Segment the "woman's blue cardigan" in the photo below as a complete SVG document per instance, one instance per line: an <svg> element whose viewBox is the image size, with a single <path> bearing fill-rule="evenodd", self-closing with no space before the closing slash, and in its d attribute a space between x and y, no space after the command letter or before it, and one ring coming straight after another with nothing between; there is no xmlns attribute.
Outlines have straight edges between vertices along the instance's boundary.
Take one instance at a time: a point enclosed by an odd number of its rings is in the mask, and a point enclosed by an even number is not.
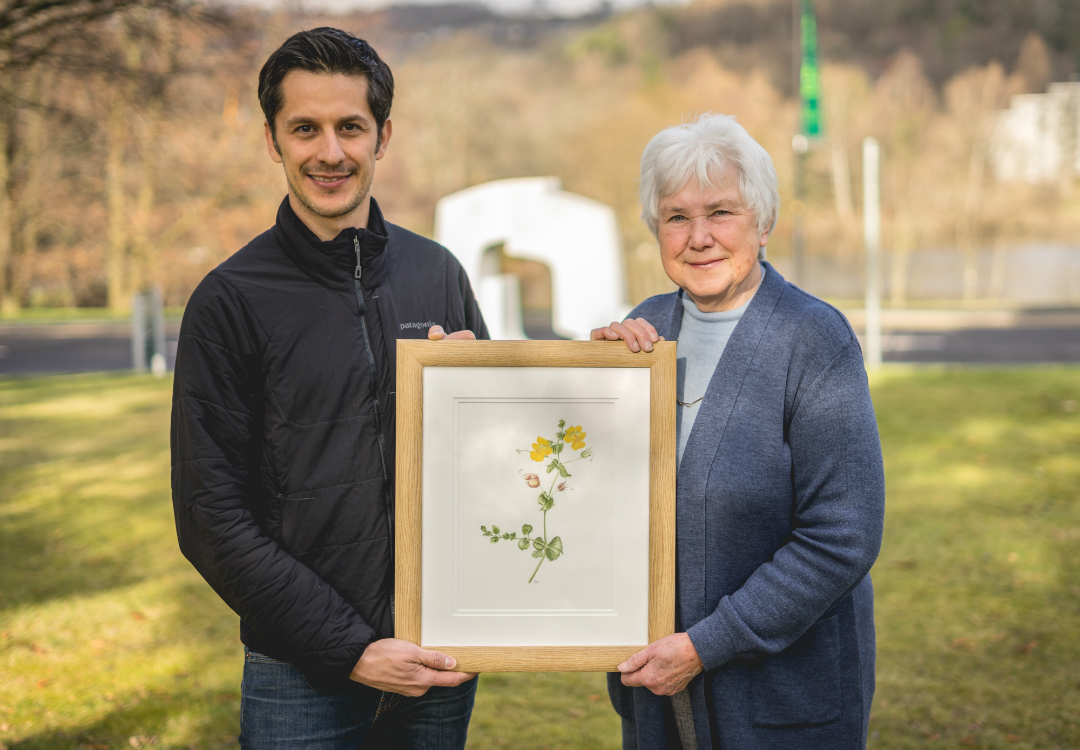
<svg viewBox="0 0 1080 750"><path fill-rule="evenodd" d="M884 481L879 437L858 340L842 313L788 283L769 265L769 270L733 333L716 368L685 448L677 484L677 629L687 631L707 670L689 684L698 746L742 750L844 750L864 747L874 686L875 643L872 586L868 573L878 554L883 527ZM643 688L622 687L618 674L610 674L611 700L624 720L624 746L648 750L679 746L666 702ZM630 314L648 320L666 340L677 340L682 316L680 292L647 299Z"/></svg>

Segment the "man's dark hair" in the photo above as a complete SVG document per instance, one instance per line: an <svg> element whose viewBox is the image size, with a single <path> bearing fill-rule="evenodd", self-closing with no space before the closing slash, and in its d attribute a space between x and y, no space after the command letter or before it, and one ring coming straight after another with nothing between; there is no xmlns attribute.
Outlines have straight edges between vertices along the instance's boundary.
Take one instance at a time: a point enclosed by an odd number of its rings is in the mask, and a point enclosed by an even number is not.
<svg viewBox="0 0 1080 750"><path fill-rule="evenodd" d="M281 82L291 70L328 74L341 74L365 77L368 87L367 96L368 104L375 118L380 142L383 127L390 114L394 91L394 80L391 70L367 42L339 29L328 27L322 27L299 32L288 39L270 56L260 71L258 93L260 104L276 145L275 119L282 106Z"/></svg>

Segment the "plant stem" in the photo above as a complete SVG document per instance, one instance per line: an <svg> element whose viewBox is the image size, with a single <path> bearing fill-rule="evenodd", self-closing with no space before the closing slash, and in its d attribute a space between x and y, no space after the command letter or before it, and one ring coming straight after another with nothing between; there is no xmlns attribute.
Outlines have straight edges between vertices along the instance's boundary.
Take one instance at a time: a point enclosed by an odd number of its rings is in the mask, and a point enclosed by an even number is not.
<svg viewBox="0 0 1080 750"><path fill-rule="evenodd" d="M543 562L546 557L542 556L541 557L540 561L537 566L534 570L527 583L532 583L535 576Z"/></svg>
<svg viewBox="0 0 1080 750"><path fill-rule="evenodd" d="M543 510L543 536L545 547L550 543L546 529L546 518L547 510ZM539 562L527 583L532 583L540 567L546 558L546 554L542 554ZM549 498L554 496L552 494L556 483L562 475L558 474L554 477L547 493Z"/></svg>
<svg viewBox="0 0 1080 750"><path fill-rule="evenodd" d="M532 583L535 576L546 557L546 555L542 554L539 562L527 583ZM543 526L545 545L548 543L546 528L546 509L543 513Z"/></svg>

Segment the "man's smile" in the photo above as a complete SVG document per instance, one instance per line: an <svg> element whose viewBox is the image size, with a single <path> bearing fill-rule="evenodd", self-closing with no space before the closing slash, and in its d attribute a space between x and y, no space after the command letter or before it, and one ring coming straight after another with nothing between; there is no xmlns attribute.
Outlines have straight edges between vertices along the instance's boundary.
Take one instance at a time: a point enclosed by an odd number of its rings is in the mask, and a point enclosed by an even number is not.
<svg viewBox="0 0 1080 750"><path fill-rule="evenodd" d="M347 179L352 176L353 173L324 175L312 174L308 173L307 176L321 187L328 188L334 188L339 187L344 184Z"/></svg>

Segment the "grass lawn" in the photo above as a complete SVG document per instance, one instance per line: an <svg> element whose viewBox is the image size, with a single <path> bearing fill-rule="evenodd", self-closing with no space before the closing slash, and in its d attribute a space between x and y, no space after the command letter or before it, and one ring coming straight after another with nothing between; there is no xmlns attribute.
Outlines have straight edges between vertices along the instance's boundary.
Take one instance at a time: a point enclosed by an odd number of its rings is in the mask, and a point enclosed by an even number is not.
<svg viewBox="0 0 1080 750"><path fill-rule="evenodd" d="M1080 748L1080 390L1080 369L1015 370L891 370L874 380L874 393L885 451L888 493L885 545L873 575L877 592L878 686L869 746L880 749L941 747ZM169 382L129 374L0 380L0 732L0 749L212 748L236 746L241 660L236 618L183 559L176 548L168 489ZM474 748L618 748L618 723L607 702L603 675L488 675L482 678L469 741Z"/></svg>

